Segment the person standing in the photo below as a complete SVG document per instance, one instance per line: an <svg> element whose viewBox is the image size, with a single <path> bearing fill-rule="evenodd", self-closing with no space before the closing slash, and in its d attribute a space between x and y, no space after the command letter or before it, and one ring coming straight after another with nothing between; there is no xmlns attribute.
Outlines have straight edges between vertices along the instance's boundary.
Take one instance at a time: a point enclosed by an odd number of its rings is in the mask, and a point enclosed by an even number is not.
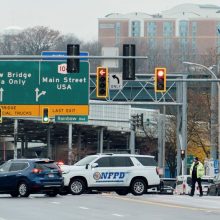
<svg viewBox="0 0 220 220"><path fill-rule="evenodd" d="M203 164L199 161L198 157L195 157L190 169L190 173L192 180L192 185L191 192L190 196L194 196L195 188L196 181L198 184L200 194L200 196L203 196L203 193L201 183L201 179L204 174L204 168Z"/></svg>

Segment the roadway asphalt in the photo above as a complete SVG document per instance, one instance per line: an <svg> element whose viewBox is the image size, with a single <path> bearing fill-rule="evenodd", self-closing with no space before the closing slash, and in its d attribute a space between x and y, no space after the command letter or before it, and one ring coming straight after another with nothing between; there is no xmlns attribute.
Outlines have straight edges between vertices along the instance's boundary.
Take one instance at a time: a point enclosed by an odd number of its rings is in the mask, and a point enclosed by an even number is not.
<svg viewBox="0 0 220 220"><path fill-rule="evenodd" d="M79 196L74 196L70 195L64 196L58 196L54 198L45 197L44 195L32 195L28 198L12 198L8 195L0 195L0 220L71 220L111 220L115 219L138 220L144 220L148 219L157 220L196 220L194 219L204 220L208 219L215 220L220 219L220 197L213 197L205 196L201 198L197 196L193 197L186 196L158 195L147 195L136 197L131 195L125 196L119 196L115 194L109 194L86 194Z"/></svg>

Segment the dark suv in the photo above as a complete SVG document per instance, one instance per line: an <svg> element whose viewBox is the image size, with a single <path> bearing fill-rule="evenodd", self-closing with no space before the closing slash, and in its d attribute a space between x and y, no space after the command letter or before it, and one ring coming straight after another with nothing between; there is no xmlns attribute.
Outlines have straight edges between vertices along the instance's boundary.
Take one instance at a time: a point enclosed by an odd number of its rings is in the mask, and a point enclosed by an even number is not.
<svg viewBox="0 0 220 220"><path fill-rule="evenodd" d="M6 162L0 166L0 193L9 193L13 197L18 197L19 195L22 197L28 197L32 193L37 193L42 192L51 197L56 196L58 193L60 188L63 184L63 179L61 171L59 167L52 160L44 159L13 159L15 160L10 160Z"/></svg>

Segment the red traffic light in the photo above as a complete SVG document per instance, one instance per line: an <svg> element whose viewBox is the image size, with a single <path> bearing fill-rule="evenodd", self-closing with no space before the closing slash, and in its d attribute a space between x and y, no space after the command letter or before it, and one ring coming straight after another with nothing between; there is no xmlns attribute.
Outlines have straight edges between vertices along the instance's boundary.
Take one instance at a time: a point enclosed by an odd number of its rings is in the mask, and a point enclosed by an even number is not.
<svg viewBox="0 0 220 220"><path fill-rule="evenodd" d="M158 77L163 77L165 73L164 72L164 71L160 69L160 71L159 69L157 73Z"/></svg>
<svg viewBox="0 0 220 220"><path fill-rule="evenodd" d="M97 74L96 78L97 76L96 85L96 93L97 97L102 98L106 98L108 95L108 68L104 67L97 67Z"/></svg>
<svg viewBox="0 0 220 220"><path fill-rule="evenodd" d="M162 67L160 68L155 68L155 92L165 92L166 90L166 68Z"/></svg>

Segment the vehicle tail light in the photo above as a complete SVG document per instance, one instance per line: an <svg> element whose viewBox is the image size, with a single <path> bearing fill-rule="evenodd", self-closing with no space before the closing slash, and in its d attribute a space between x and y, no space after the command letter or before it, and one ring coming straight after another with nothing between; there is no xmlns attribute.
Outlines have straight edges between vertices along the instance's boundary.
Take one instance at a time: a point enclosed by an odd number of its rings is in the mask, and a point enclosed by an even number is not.
<svg viewBox="0 0 220 220"><path fill-rule="evenodd" d="M59 166L64 165L64 162L62 161L58 161L57 164Z"/></svg>
<svg viewBox="0 0 220 220"><path fill-rule="evenodd" d="M32 168L32 173L38 174L42 172L42 170L35 168L33 170Z"/></svg>
<svg viewBox="0 0 220 220"><path fill-rule="evenodd" d="M158 176L159 174L159 167L156 167L156 172Z"/></svg>

